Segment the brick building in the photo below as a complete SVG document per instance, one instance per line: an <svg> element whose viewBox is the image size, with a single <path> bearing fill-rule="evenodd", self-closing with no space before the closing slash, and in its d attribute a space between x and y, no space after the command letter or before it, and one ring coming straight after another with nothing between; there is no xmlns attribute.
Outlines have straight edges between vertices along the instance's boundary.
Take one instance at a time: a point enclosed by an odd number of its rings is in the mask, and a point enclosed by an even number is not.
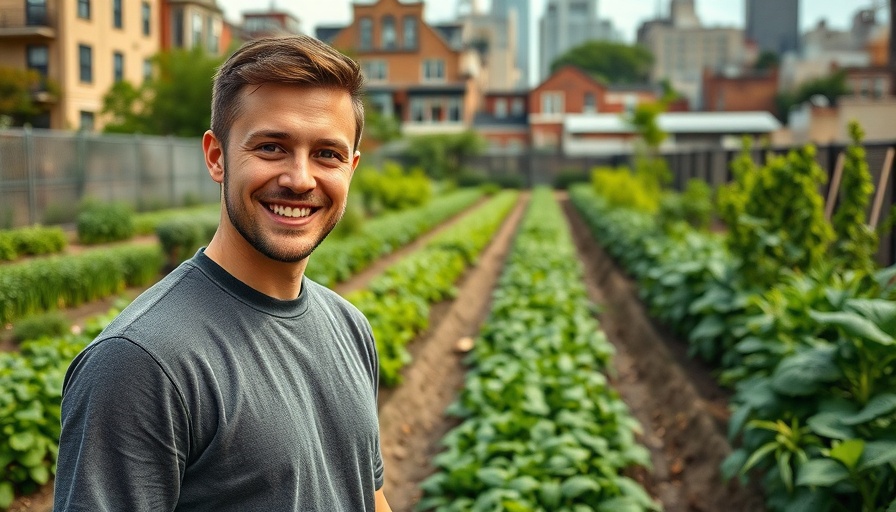
<svg viewBox="0 0 896 512"><path fill-rule="evenodd" d="M775 98L779 91L779 75L777 67L764 71L750 71L731 76L705 69L703 75L702 88L702 106L704 111L727 111L732 112L755 111L766 111L777 115L777 109Z"/></svg>

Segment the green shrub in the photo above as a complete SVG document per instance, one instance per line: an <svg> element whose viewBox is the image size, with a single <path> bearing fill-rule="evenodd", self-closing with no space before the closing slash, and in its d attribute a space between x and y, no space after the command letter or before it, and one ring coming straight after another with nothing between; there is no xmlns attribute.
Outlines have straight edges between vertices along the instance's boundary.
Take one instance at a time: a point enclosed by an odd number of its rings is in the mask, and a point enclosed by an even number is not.
<svg viewBox="0 0 896 512"><path fill-rule="evenodd" d="M66 236L62 228L57 226L52 227L34 226L17 229L13 231L17 251L19 255L36 255L53 254L61 252L67 246L67 241Z"/></svg>
<svg viewBox="0 0 896 512"><path fill-rule="evenodd" d="M433 195L433 186L431 181L421 169L413 169L407 172L398 164L394 162L386 162L381 170L371 167L365 167L356 171L352 187L361 194L364 206L368 212L376 214L383 210L402 210L425 204Z"/></svg>
<svg viewBox="0 0 896 512"><path fill-rule="evenodd" d="M43 337L62 336L70 331L70 321L61 311L51 311L24 318L16 322L13 327L13 339L20 343L30 340L36 340Z"/></svg>
<svg viewBox="0 0 896 512"><path fill-rule="evenodd" d="M553 185L555 189L565 190L569 188L571 185L579 183L586 183L589 181L589 177L585 169L571 168L561 170L554 179Z"/></svg>
<svg viewBox="0 0 896 512"><path fill-rule="evenodd" d="M608 204L613 207L626 208L649 213L655 213L659 210L660 196L659 190L653 186L641 175L636 174L626 167L620 167L615 169L607 167L597 167L592 172L592 184L596 192L607 200Z"/></svg>
<svg viewBox="0 0 896 512"><path fill-rule="evenodd" d="M0 231L0 261L11 261L17 258L18 254L15 247L14 238L11 232L7 231Z"/></svg>
<svg viewBox="0 0 896 512"><path fill-rule="evenodd" d="M662 225L666 227L676 222L685 222L698 229L707 229L710 224L713 210L712 189L705 181L698 179L693 179L688 181L685 189L682 193L670 192L663 194L660 204L658 215L658 219Z"/></svg>
<svg viewBox="0 0 896 512"><path fill-rule="evenodd" d="M77 231L79 241L84 244L97 244L125 240L132 237L135 233L134 220L134 213L131 207L123 203L102 203L94 201L87 201L83 206L77 218Z"/></svg>
<svg viewBox="0 0 896 512"><path fill-rule="evenodd" d="M167 264L172 267L191 257L196 250L210 241L219 223L220 217L216 212L208 212L200 215L195 214L175 216L161 222L156 228L156 232L167 260Z"/></svg>

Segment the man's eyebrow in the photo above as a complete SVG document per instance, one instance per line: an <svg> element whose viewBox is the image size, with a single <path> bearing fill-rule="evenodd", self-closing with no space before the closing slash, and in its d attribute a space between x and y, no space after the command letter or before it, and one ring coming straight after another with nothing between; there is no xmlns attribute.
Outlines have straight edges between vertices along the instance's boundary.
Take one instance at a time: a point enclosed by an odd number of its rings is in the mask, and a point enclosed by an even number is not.
<svg viewBox="0 0 896 512"><path fill-rule="evenodd" d="M318 145L326 146L330 147L334 147L347 152L349 151L350 147L346 142L338 139L327 138L323 138L316 141Z"/></svg>
<svg viewBox="0 0 896 512"><path fill-rule="evenodd" d="M286 140L291 138L290 134L286 132L282 131L272 130L260 130L255 132L251 132L246 138L246 141L250 141L263 138L265 139Z"/></svg>

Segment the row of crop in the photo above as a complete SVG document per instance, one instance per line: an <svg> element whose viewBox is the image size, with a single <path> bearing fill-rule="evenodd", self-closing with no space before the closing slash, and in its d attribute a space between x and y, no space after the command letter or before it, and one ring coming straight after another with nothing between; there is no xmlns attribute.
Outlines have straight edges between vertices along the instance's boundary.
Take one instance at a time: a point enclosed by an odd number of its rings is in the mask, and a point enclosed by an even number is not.
<svg viewBox="0 0 896 512"><path fill-rule="evenodd" d="M341 237L331 237L317 248L306 271L309 277L326 286L342 281L366 267L376 260L411 242L440 223L470 207L483 196L483 189L461 189L435 197L421 206L395 212L386 213L363 223L360 228Z"/></svg>
<svg viewBox="0 0 896 512"><path fill-rule="evenodd" d="M781 258L809 249L785 237L812 224L803 220L788 233L774 235L759 211L730 224L739 231L726 236L700 232L682 225L664 230L652 215L631 210L611 208L592 188L582 187L571 190L571 198L604 248L637 280L641 296L654 315L688 341L690 353L719 368L720 382L735 389L728 436L737 448L722 466L727 477L761 477L770 510L787 512L849 510L866 512L892 510L896 505L896 298L895 268L869 272L839 269L830 262L805 270L771 267L775 255ZM731 252L731 236L740 236L765 251L761 257L748 250ZM762 265L780 274L764 287L756 273ZM754 170L755 183L772 184L768 170ZM775 176L782 180L799 180L800 174L788 175L783 171ZM759 234L743 227L748 222L767 231ZM795 201L773 198L782 209ZM813 208L802 204L800 215L809 215ZM812 182L805 183L806 189L814 190ZM779 195L787 188L778 184Z"/></svg>
<svg viewBox="0 0 896 512"><path fill-rule="evenodd" d="M27 315L59 308L76 306L86 302L110 296L129 286L143 286L156 279L162 264L162 256L157 245L133 245L111 248L95 249L72 255L59 255L7 265L0 266L0 325Z"/></svg>
<svg viewBox="0 0 896 512"><path fill-rule="evenodd" d="M59 253L64 249L67 243L64 231L59 227L32 226L8 230L0 230L0 261L12 261L25 256L32 256Z"/></svg>
<svg viewBox="0 0 896 512"><path fill-rule="evenodd" d="M17 494L32 494L54 474L61 425L60 408L63 380L69 363L105 326L118 310L113 310L88 321L80 333L56 337L46 337L22 343L18 352L0 352L0 431L4 432L0 440L0 510L8 507Z"/></svg>
<svg viewBox="0 0 896 512"><path fill-rule="evenodd" d="M471 366L460 398L448 411L465 420L442 440L447 449L434 459L439 471L422 484L425 494L417 509L441 511L548 510L553 512L658 510L658 506L640 485L622 474L634 466L650 466L649 452L634 440L639 427L605 376L614 350L596 321L583 284L583 276L564 218L549 190L536 189L493 297L491 312L468 360Z"/></svg>
<svg viewBox="0 0 896 512"><path fill-rule="evenodd" d="M518 192L505 191L498 194L428 242L426 246L391 266L362 290L350 294L346 297L361 310L369 320L376 340L380 363L380 379L383 384L391 386L400 383L400 370L411 360L406 345L428 326L430 305L456 296L456 282L489 243L517 200Z"/></svg>
<svg viewBox="0 0 896 512"><path fill-rule="evenodd" d="M217 226L219 215L215 210L205 208L157 216L154 221L160 245L130 245L113 248L96 248L79 254L50 256L0 266L0 323L6 323L18 318L59 308L76 306L91 300L103 298L122 290L126 286L140 286L148 284L157 278L165 265L173 266L189 256L200 246L208 242ZM481 197L482 190L466 189L434 199L423 207L385 215L365 223L358 233L347 238L329 240L318 249L309 270L309 276L326 284L340 281L368 265L377 258L411 241L438 223L468 207Z"/></svg>

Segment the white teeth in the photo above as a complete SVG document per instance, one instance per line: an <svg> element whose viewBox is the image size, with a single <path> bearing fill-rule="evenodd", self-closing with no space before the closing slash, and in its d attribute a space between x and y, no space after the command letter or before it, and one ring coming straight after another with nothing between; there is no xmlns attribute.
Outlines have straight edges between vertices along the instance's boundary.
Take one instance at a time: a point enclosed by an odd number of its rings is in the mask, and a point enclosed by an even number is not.
<svg viewBox="0 0 896 512"><path fill-rule="evenodd" d="M292 218L307 217L311 212L311 208L299 208L285 207L278 205L274 205L269 208L278 215Z"/></svg>

